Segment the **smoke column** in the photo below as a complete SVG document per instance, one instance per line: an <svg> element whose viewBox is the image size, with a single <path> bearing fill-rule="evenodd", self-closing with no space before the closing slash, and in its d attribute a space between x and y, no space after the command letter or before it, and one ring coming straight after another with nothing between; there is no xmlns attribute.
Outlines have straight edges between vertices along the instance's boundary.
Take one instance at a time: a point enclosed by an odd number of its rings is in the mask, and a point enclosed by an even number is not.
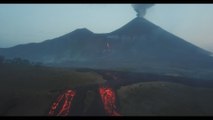
<svg viewBox="0 0 213 120"><path fill-rule="evenodd" d="M132 6L137 13L137 17L144 17L145 13L146 15L146 10L151 7L155 5L153 4L132 4Z"/></svg>

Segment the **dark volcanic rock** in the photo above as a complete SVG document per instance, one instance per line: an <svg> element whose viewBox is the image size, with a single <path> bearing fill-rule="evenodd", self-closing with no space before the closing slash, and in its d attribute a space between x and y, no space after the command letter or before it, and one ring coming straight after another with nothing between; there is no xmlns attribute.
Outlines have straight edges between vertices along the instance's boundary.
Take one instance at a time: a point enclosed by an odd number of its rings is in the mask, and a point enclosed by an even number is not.
<svg viewBox="0 0 213 120"><path fill-rule="evenodd" d="M30 60L36 62L41 62L47 65L50 65L64 67L89 68L96 69L103 69L123 71L128 71L145 72L163 74L175 76L185 76L210 79L213 79L213 57L210 55L211 53L196 46L166 31L145 19L137 17L122 27L110 33L102 34L96 34L85 28L76 30L72 32L57 38L39 43L33 43L7 48L0 48L0 55L10 58L18 57Z"/></svg>

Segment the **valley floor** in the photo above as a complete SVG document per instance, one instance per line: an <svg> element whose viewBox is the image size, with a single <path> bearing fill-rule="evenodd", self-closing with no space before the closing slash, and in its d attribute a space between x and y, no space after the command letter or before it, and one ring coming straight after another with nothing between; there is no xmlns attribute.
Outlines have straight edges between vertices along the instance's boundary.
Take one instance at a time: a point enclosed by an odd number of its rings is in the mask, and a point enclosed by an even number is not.
<svg viewBox="0 0 213 120"><path fill-rule="evenodd" d="M196 83L188 84L194 81L185 82L165 81L163 79L154 81L154 76L152 76L142 74L137 76L137 75L125 73L120 74L115 72L91 71L65 70L45 68L46 69L37 68L29 72L29 69L22 69L22 73L9 70L10 73L14 72L12 77L5 69L0 71L1 76L0 93L0 116L48 116L51 107L58 97L64 90L77 88L78 94L73 100L71 108L76 108L69 110L71 116L86 116L90 115L97 116L104 116L108 115L104 107L104 105L99 92L99 85L107 82L110 88L113 88L116 97L115 102L116 108L118 113L123 116L198 116L213 115L213 104L211 103L213 100L213 88L211 82L199 85L197 80ZM144 78L150 78L149 82ZM123 85L122 80L126 80L125 81ZM168 77L164 78L168 80Z"/></svg>

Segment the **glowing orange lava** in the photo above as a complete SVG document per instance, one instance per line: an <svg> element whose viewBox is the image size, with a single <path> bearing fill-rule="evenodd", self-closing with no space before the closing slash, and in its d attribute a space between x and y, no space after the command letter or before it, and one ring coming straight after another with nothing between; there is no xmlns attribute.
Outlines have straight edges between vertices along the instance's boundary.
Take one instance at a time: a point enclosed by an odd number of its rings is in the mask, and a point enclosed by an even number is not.
<svg viewBox="0 0 213 120"><path fill-rule="evenodd" d="M67 90L67 91L60 95L57 99L53 104L50 109L49 114L51 116L67 116L69 114L71 106L73 99L76 94L77 93L73 90ZM104 108L107 114L111 116L120 116L119 112L117 112L116 103L115 104L116 99L116 95L113 89L109 87L105 87L101 86L100 88L99 86L99 93L101 97L102 102L104 106Z"/></svg>
<svg viewBox="0 0 213 120"><path fill-rule="evenodd" d="M76 93L74 92L76 91L71 90L67 90L66 92L58 97L56 103L55 101L51 107L51 111L50 109L49 115L65 116L67 116L69 112L71 105L73 99ZM63 97L64 98L64 102L62 107L57 114L55 113L56 109L61 101L62 101Z"/></svg>
<svg viewBox="0 0 213 120"><path fill-rule="evenodd" d="M99 92L101 96L102 101L104 105L104 108L109 115L114 116L119 116L121 115L117 112L115 104L115 92L111 89L113 88L105 87L100 87L99 90Z"/></svg>

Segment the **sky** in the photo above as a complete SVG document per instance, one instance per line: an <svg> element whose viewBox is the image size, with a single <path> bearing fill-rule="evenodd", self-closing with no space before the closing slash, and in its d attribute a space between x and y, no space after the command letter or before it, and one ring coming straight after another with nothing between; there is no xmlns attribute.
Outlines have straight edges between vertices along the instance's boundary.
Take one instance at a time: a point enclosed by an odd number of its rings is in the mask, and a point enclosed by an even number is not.
<svg viewBox="0 0 213 120"><path fill-rule="evenodd" d="M86 28L90 30L95 33L105 33L113 31L119 28L127 23L136 17L136 13L130 4L0 4L0 48L11 47L20 44L35 42L40 42L58 37L73 31L79 28ZM148 9L146 14L144 17L148 20L164 29L181 38L197 46L207 50L213 52L213 4L155 4L154 6Z"/></svg>

